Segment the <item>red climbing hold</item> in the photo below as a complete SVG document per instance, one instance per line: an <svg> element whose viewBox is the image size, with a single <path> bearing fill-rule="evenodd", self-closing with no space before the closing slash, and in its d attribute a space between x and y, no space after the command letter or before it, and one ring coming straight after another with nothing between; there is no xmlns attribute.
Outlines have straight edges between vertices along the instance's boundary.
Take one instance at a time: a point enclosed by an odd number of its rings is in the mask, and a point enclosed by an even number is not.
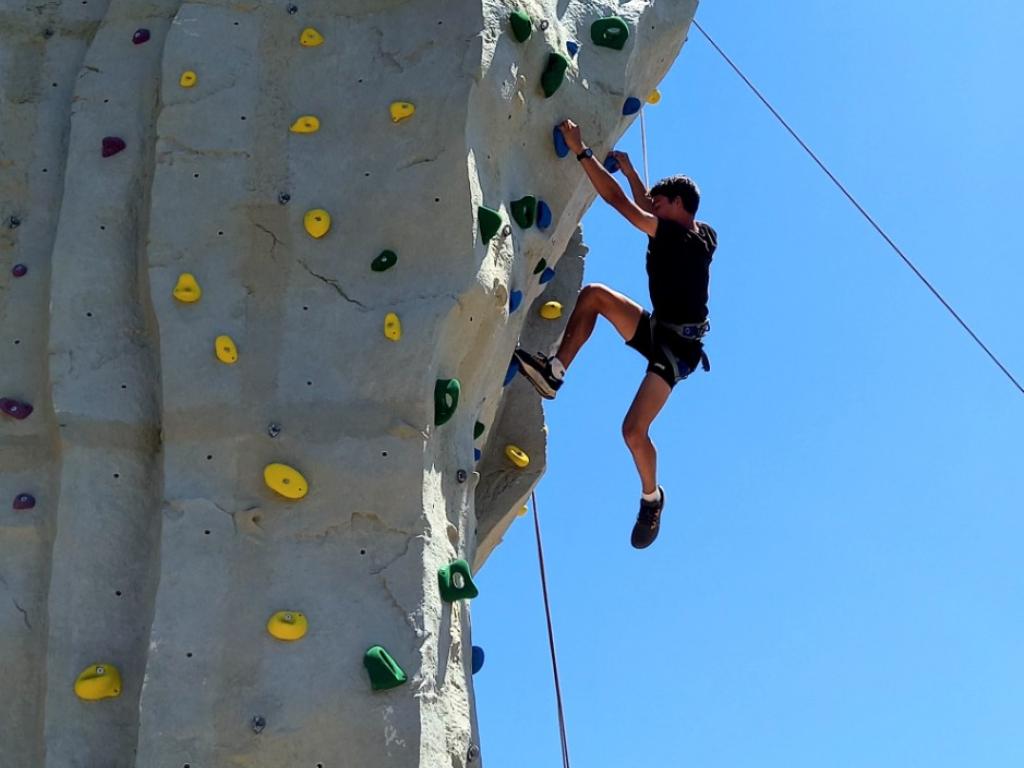
<svg viewBox="0 0 1024 768"><path fill-rule="evenodd" d="M143 28L139 28L134 34L132 40L135 45L139 45L148 42L150 38L150 30Z"/></svg>
<svg viewBox="0 0 1024 768"><path fill-rule="evenodd" d="M8 398L0 398L0 412L1 412L13 418L20 420L27 418L33 412L33 406L27 403Z"/></svg>
<svg viewBox="0 0 1024 768"><path fill-rule="evenodd" d="M122 151L126 148L126 144L124 140L118 137L107 136L103 138L102 145L102 156L105 158L112 156Z"/></svg>
<svg viewBox="0 0 1024 768"><path fill-rule="evenodd" d="M12 274L15 278L19 278L24 276L28 272L26 265L22 264L16 264L12 269Z"/></svg>
<svg viewBox="0 0 1024 768"><path fill-rule="evenodd" d="M34 508L36 504L35 498L31 495L26 493L22 493L17 495L14 499L13 504L13 509L17 511L22 511Z"/></svg>

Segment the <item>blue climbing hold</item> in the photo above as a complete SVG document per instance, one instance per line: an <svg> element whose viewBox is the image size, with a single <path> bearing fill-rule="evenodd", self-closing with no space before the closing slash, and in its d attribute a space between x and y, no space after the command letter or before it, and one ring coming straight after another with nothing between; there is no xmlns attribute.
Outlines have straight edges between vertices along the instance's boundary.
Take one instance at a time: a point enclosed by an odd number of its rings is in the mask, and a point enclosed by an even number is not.
<svg viewBox="0 0 1024 768"><path fill-rule="evenodd" d="M617 172L619 168L619 164L616 158L610 153L605 158L603 162L603 166L609 173L613 173Z"/></svg>
<svg viewBox="0 0 1024 768"><path fill-rule="evenodd" d="M539 200L537 205L536 220L536 225L538 229L545 230L552 224L552 212L550 208L543 200Z"/></svg>
<svg viewBox="0 0 1024 768"><path fill-rule="evenodd" d="M558 157L563 158L569 154L569 148L565 141L560 128L556 125L553 132L555 150Z"/></svg>
<svg viewBox="0 0 1024 768"><path fill-rule="evenodd" d="M545 284L555 277L555 270L549 267L542 272L539 280L541 284Z"/></svg>
<svg viewBox="0 0 1024 768"><path fill-rule="evenodd" d="M483 667L485 656L484 650L480 646L472 645L472 675L478 673Z"/></svg>
<svg viewBox="0 0 1024 768"><path fill-rule="evenodd" d="M578 52L580 47L578 42L572 40L566 41L566 46L567 50L571 57L575 57Z"/></svg>
<svg viewBox="0 0 1024 768"><path fill-rule="evenodd" d="M474 461L475 461L479 462L482 457L482 453L480 449L476 448L474 448Z"/></svg>
<svg viewBox="0 0 1024 768"><path fill-rule="evenodd" d="M508 386L516 376L519 370L519 364L515 357L513 357L508 368L503 382L503 386Z"/></svg>
<svg viewBox="0 0 1024 768"><path fill-rule="evenodd" d="M626 116L635 114L641 109L642 105L641 100L635 97L630 97L625 100L622 109L622 114Z"/></svg>
<svg viewBox="0 0 1024 768"><path fill-rule="evenodd" d="M521 304L523 297L522 291L514 290L510 293L509 300L509 313L511 314L515 312Z"/></svg>

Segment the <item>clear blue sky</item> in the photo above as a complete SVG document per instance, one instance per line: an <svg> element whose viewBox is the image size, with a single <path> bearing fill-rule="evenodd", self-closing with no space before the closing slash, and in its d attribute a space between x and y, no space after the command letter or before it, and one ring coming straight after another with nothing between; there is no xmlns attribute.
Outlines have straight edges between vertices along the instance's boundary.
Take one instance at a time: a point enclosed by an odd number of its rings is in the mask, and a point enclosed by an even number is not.
<svg viewBox="0 0 1024 768"><path fill-rule="evenodd" d="M712 271L711 374L698 373L678 387L652 430L668 500L660 538L650 551L634 552L627 543L641 489L619 428L645 366L603 320L547 413L550 432L548 471L538 489L573 765L789 768L1024 766L1024 580L1022 576L1024 396L1017 392L692 29L689 42L662 85L663 101L647 110L652 178L685 171L703 188L701 215L721 236ZM1024 378L1022 183L1024 179L1024 6L1010 0L963 3L809 0L771 3L707 0L697 17L1012 370ZM479 576L481 595L472 605L474 641L488 656L474 682L486 768L560 766L557 726L531 519L519 518ZM645 237L598 200L583 221L589 255L585 281L607 283L649 306L643 264ZM640 158L639 121L619 147Z"/></svg>

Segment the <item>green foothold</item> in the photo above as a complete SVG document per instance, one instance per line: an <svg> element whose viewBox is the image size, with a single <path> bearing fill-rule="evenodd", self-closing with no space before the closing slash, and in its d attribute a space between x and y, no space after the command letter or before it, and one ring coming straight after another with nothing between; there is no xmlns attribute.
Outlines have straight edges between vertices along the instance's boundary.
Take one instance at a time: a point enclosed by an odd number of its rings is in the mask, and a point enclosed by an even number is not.
<svg viewBox="0 0 1024 768"><path fill-rule="evenodd" d="M510 22L513 35L517 41L521 43L526 41L531 36L532 30L532 21L529 15L522 11L515 11L510 14Z"/></svg>
<svg viewBox="0 0 1024 768"><path fill-rule="evenodd" d="M486 428L483 422L477 421L474 426L474 439L478 439L484 432Z"/></svg>
<svg viewBox="0 0 1024 768"><path fill-rule="evenodd" d="M502 223L502 219L499 212L484 206L478 206L478 219L482 241L486 243L497 233L500 228Z"/></svg>
<svg viewBox="0 0 1024 768"><path fill-rule="evenodd" d="M371 268L373 271L382 272L392 267L397 261L397 256L393 251L385 250L371 262Z"/></svg>
<svg viewBox="0 0 1024 768"><path fill-rule="evenodd" d="M596 21L592 24L591 31L592 42L596 45L617 50L622 50L629 35L628 27L620 17L610 16Z"/></svg>
<svg viewBox="0 0 1024 768"><path fill-rule="evenodd" d="M450 602L462 599L472 599L479 595L479 590L473 582L468 562L462 559L457 559L450 564L439 569L438 574L440 592L443 600Z"/></svg>
<svg viewBox="0 0 1024 768"><path fill-rule="evenodd" d="M565 73L569 66L569 60L561 54L553 52L549 54L547 65L541 77L541 84L545 97L550 97L556 92L563 82Z"/></svg>
<svg viewBox="0 0 1024 768"><path fill-rule="evenodd" d="M533 226L535 219L537 207L537 198L533 196L526 196L511 203L511 213L513 218L523 229L527 229Z"/></svg>
<svg viewBox="0 0 1024 768"><path fill-rule="evenodd" d="M534 269L532 274L539 274L543 272L547 265L546 260L542 258Z"/></svg>
<svg viewBox="0 0 1024 768"><path fill-rule="evenodd" d="M368 649L364 656L364 665L369 673L372 690L385 690L397 687L407 681L407 676L405 672L382 646L376 645Z"/></svg>
<svg viewBox="0 0 1024 768"><path fill-rule="evenodd" d="M438 379L435 385L435 425L440 426L447 422L455 412L458 404L460 392L460 380L454 379Z"/></svg>

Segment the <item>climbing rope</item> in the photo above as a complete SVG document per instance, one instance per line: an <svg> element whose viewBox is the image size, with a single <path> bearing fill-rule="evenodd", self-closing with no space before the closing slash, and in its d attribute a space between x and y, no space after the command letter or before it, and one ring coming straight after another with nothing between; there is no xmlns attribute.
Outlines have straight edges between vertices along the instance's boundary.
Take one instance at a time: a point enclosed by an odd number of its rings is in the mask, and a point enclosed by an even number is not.
<svg viewBox="0 0 1024 768"><path fill-rule="evenodd" d="M693 24L709 43L766 107L843 194L956 320L977 344L999 368L1020 392L1024 395L1024 388L1005 366L969 326L923 274L826 166L738 67L698 23L694 18Z"/></svg>
<svg viewBox="0 0 1024 768"><path fill-rule="evenodd" d="M557 662L552 621L549 602L538 510L535 493L531 491L531 500L533 508L534 524L542 589L544 602L556 698L562 754L563 768L570 768L570 763L562 699Z"/></svg>

